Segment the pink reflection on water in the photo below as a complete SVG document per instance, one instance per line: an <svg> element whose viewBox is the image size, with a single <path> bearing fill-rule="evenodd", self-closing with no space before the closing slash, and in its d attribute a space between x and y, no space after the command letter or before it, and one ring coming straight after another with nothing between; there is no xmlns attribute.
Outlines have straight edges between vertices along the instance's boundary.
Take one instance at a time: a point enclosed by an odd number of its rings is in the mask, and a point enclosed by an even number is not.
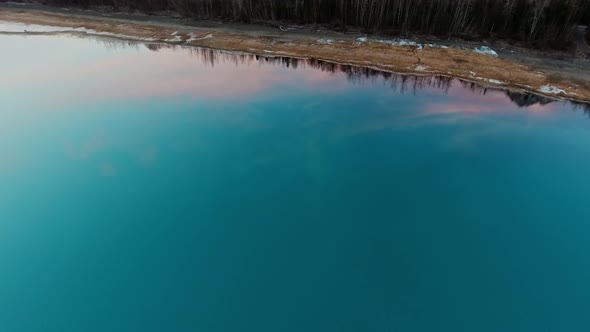
<svg viewBox="0 0 590 332"><path fill-rule="evenodd" d="M3 44L6 48L0 68L3 73L0 86L6 94L16 97L14 101L31 102L26 96L34 93L44 106L63 106L123 99L171 98L177 97L227 99L241 99L270 91L307 88L311 85L328 90L344 86L346 82L335 84L323 84L333 78L331 73L299 67L296 71L281 66L281 60L272 59L273 64L267 64L264 59L257 60L253 55L228 55L216 51L173 48L162 48L156 51L149 50L143 45L107 44L107 42L58 36L36 38L32 41L22 37L11 37L3 39ZM43 50L43 62L38 61L38 51Z"/></svg>
<svg viewBox="0 0 590 332"><path fill-rule="evenodd" d="M450 84L447 78L413 78L391 75L384 81L382 75L362 69L311 61L272 58L266 59L244 54L232 54L200 49L164 48L151 46L118 44L113 42L95 41L87 39L46 37L36 38L34 44L24 38L7 39L7 61L0 65L4 74L0 86L8 95L17 96L17 100L29 101L28 95L35 94L45 103L49 102L51 106L65 106L75 104L92 104L105 101L126 99L175 98L246 100L257 96L272 95L282 92L311 91L341 95L357 88L356 83L376 82L392 88L383 90L384 96L420 92L423 96L432 94L432 98L420 98L420 110L412 117L445 116L446 121L453 121L454 116L490 112L517 111L517 107L504 92L489 90L484 97L481 89L470 90L456 81ZM521 110L538 114L550 114L560 107L556 105L533 105ZM45 62L39 63L34 49L23 52L23 47L43 49ZM453 98L440 96L442 88ZM384 86L380 84L368 84L369 87ZM9 63L26 63L27 65L10 65Z"/></svg>
<svg viewBox="0 0 590 332"><path fill-rule="evenodd" d="M256 69L249 67L238 70L232 64L219 64L214 67L206 66L198 59L187 56L185 51L163 50L157 53L145 51L137 55L133 54L101 59L89 67L83 68L78 71L69 73L65 79L73 83L87 81L89 74L92 78L90 85L74 87L71 97L86 101L97 101L128 98L140 99L149 98L169 98L182 96L214 98L224 98L241 97L259 92L275 83L277 77L274 68L266 67Z"/></svg>
<svg viewBox="0 0 590 332"><path fill-rule="evenodd" d="M137 54L131 53L100 58L86 66L74 67L65 72L63 79L69 90L67 95L58 96L59 104L77 102L95 102L107 100L131 98L135 99L180 97L225 99L242 98L262 93L267 90L278 88L308 87L312 85L318 88L334 89L344 87L345 81L327 86L325 82L335 79L331 73L306 68L295 70L287 69L277 65L268 65L255 62L248 62L239 65L232 61L217 60L212 66L210 60L187 50L179 49L163 49L157 52L142 51Z"/></svg>
<svg viewBox="0 0 590 332"><path fill-rule="evenodd" d="M454 114L473 115L493 112L520 111L524 111L532 113L536 115L550 115L559 109L558 104L534 104L526 107L520 108L511 101L509 96L503 91L491 89L486 91L471 91L456 81L449 87L447 94L454 98L444 98L444 100L436 99L425 104L422 113L424 116L447 115L450 120Z"/></svg>

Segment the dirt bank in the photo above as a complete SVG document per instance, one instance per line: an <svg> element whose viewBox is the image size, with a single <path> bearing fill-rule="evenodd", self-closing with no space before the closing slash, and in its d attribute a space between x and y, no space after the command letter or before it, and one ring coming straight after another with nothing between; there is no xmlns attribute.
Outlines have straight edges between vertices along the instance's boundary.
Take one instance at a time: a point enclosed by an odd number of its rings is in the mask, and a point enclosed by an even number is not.
<svg viewBox="0 0 590 332"><path fill-rule="evenodd" d="M189 21L173 17L87 11L36 6L0 4L0 21L6 21L68 28L77 33L107 35L115 38L130 39L156 43L164 43L248 52L264 56L282 56L315 59L361 66L400 73L413 73L451 76L489 86L528 91L554 98L590 102L590 63L582 51L577 57L564 53L545 53L512 47L504 43L489 41L489 46L498 52L498 57L485 53L478 53L473 50L483 44L463 41L437 40L433 38L397 39L361 35L357 33L345 34L319 30L314 27L275 27L203 21ZM45 33L33 30L19 32L34 34Z"/></svg>

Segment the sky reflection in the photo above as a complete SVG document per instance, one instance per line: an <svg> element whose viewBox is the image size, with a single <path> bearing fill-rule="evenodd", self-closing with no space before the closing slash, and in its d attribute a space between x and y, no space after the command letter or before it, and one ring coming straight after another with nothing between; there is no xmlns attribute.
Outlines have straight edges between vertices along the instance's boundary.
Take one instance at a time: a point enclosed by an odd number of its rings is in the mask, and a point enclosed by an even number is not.
<svg viewBox="0 0 590 332"><path fill-rule="evenodd" d="M530 95L509 94L502 91L485 89L470 83L464 83L444 77L426 77L402 76L365 69L307 60L272 58L263 58L252 55L227 53L211 50L139 44L100 38L84 38L57 35L53 36L2 36L3 51L0 69L3 74L0 80L1 95L5 105L19 105L36 102L50 108L61 108L90 103L94 104L107 101L186 98L196 100L234 99L243 101L270 95L301 91L314 91L331 94L344 94L368 87L382 86L386 93L427 95L436 97L423 98L424 115L497 112L503 110L516 110L515 105L527 107L527 111L548 113L564 106ZM44 100L29 100L32 93ZM43 55L43 61L38 60L40 51Z"/></svg>

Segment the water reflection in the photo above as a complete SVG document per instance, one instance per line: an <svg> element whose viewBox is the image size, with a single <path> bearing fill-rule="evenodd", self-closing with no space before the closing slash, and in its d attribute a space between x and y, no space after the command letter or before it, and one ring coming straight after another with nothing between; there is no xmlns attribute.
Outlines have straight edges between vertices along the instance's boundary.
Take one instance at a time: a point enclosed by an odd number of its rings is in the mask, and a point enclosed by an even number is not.
<svg viewBox="0 0 590 332"><path fill-rule="evenodd" d="M382 83L390 87L394 93L415 95L419 92L434 90L448 94L454 85L459 86L451 94L458 93L465 99L464 90L480 96L491 94L504 96L503 100L509 101L520 108L549 105L557 100L527 92L518 92L484 87L478 84L445 76L429 76L391 73L369 68L328 62L320 60L257 55L246 53L180 46L157 43L148 44L105 37L69 34L70 39L80 38L93 40L108 52L117 51L117 57L108 56L85 60L77 59L81 64L65 66L59 58L55 63L38 70L36 76L28 78L19 71L12 75L9 67L4 78L11 83L8 87L20 90L38 87L42 89L54 85L55 70L62 67L60 74L64 83L74 87L67 96L58 96L58 103L80 99L91 102L105 98L179 97L185 95L204 97L218 97L231 98L256 95L284 80L277 70L294 69L301 75L289 74L290 80L301 86L315 85L322 89L344 88L335 82L325 83L331 76L340 75L355 86L370 83ZM590 115L590 104L572 103L573 107ZM154 57L137 57L145 50L159 54ZM75 84L90 76L93 83ZM257 66L256 70L241 70L251 66ZM112 75L114 71L120 73L115 81ZM237 71L233 66L242 68ZM48 38L37 36L33 38Z"/></svg>
<svg viewBox="0 0 590 332"><path fill-rule="evenodd" d="M557 101L545 96L527 92L518 92L494 88L484 87L476 83L450 77L437 75L431 76L404 74L399 74L377 70L372 68L334 63L311 58L295 58L275 56L264 56L235 52L231 52L202 48L182 47L163 44L146 44L146 48L151 51L157 52L163 49L169 49L184 48L189 50L192 57L204 64L212 66L222 63L233 63L237 65L250 65L254 63L262 63L281 66L285 68L310 68L333 74L344 73L349 82L361 84L370 81L382 80L391 86L395 92L415 94L419 91L434 88L447 93L453 82L457 80L464 88L481 95L486 95L488 91L501 91L516 105L521 109L535 105L546 105ZM590 116L590 104L572 102L575 108L582 110ZM138 47L133 43L124 43L122 47ZM105 42L112 48L111 42Z"/></svg>

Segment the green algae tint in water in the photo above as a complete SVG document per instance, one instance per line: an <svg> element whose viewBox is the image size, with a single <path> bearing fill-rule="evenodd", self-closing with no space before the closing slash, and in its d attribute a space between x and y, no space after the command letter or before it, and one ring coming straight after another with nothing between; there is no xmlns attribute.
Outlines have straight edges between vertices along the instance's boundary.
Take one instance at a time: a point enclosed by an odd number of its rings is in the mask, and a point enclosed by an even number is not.
<svg viewBox="0 0 590 332"><path fill-rule="evenodd" d="M590 120L584 110L567 104L483 89L446 79L379 76L375 72L305 61L266 59L199 50L150 47L62 36L42 37L0 36L0 287L0 329L7 332L132 331L413 331L491 332L590 331Z"/></svg>

